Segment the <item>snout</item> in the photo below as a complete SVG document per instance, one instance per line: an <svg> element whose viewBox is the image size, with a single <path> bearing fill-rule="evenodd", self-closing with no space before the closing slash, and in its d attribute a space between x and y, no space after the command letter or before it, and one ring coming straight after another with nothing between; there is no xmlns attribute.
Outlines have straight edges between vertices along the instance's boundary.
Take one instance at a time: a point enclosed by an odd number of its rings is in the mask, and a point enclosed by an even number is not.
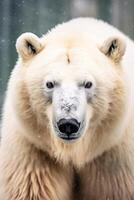
<svg viewBox="0 0 134 200"><path fill-rule="evenodd" d="M70 83L68 87L65 83L64 87L60 88L60 86L54 91L53 98L53 122L54 134L59 138L65 140L75 140L79 138L84 134L85 130L85 125L86 107L87 103L85 91L81 90L75 86L74 85L70 86Z"/></svg>
<svg viewBox="0 0 134 200"><path fill-rule="evenodd" d="M59 135L62 139L71 140L78 138L78 134L80 127L81 123L80 123L75 119L74 118L68 119L63 118L61 119L57 122L57 127L60 134L61 135Z"/></svg>

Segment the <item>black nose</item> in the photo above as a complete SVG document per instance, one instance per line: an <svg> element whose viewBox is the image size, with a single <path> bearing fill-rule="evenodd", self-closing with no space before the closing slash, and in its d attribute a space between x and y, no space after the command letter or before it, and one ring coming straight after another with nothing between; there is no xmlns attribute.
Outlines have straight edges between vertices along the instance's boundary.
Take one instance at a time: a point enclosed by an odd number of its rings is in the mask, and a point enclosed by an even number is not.
<svg viewBox="0 0 134 200"><path fill-rule="evenodd" d="M63 118L62 120L61 118L57 124L60 131L62 133L67 134L65 135L69 136L74 133L77 133L79 129L80 125L80 124L77 120L73 118L69 119L65 119Z"/></svg>

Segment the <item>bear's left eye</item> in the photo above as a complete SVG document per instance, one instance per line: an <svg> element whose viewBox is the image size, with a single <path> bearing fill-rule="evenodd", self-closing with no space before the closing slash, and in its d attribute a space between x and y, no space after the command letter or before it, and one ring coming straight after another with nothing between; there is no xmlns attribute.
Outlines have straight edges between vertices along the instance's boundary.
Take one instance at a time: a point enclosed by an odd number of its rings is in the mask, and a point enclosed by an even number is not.
<svg viewBox="0 0 134 200"><path fill-rule="evenodd" d="M53 89L54 87L54 82L49 81L47 82L46 83L46 87L49 89Z"/></svg>
<svg viewBox="0 0 134 200"><path fill-rule="evenodd" d="M93 85L92 82L89 81L85 83L84 86L86 89L90 89L92 86Z"/></svg>

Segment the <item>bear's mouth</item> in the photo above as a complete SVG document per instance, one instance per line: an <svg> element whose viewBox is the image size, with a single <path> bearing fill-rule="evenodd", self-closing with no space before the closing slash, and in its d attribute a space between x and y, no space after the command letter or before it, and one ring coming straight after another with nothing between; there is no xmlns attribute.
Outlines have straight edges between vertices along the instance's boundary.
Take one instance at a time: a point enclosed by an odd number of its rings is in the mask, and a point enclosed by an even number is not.
<svg viewBox="0 0 134 200"><path fill-rule="evenodd" d="M63 136L59 134L58 136L62 139L64 140L71 141L75 140L79 138L79 136Z"/></svg>
<svg viewBox="0 0 134 200"><path fill-rule="evenodd" d="M53 120L54 130L55 132L57 137L65 141L74 141L80 138L83 133L84 125L84 121L80 122L79 123L76 119L72 118L70 119L60 119L58 122L54 121Z"/></svg>

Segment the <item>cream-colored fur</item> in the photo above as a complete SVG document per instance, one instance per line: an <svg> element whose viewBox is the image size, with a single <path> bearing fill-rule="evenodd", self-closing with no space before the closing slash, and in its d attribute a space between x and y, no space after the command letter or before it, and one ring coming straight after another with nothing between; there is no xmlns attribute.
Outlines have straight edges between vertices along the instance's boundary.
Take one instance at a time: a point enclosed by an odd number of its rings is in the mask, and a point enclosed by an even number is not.
<svg viewBox="0 0 134 200"><path fill-rule="evenodd" d="M2 132L2 137L0 151L0 200L69 200L73 199L96 200L100 199L105 200L134 199L134 133L134 105L133 101L134 97L134 80L133 76L134 72L133 66L134 48L133 42L123 34L111 26L101 21L87 18L73 20L57 26L41 38L29 33L24 34L18 38L16 45L17 50L19 54L19 59L12 73L9 81L5 103L3 111ZM75 83L78 80L88 79L94 77L96 84L96 92L91 102L87 103L85 132L80 139L74 142L70 143L65 142L55 136L52 120L53 116L53 105L47 98L44 93L43 82L50 75L59 80L63 81L67 84ZM75 182L76 178L79 185L79 191L75 190Z"/></svg>

